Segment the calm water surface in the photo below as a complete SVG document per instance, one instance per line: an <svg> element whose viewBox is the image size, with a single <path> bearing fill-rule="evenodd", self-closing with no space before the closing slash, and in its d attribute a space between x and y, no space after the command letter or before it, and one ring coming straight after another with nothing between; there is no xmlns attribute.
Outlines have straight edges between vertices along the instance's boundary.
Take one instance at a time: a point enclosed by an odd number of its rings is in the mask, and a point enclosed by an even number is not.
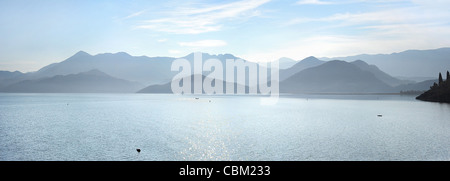
<svg viewBox="0 0 450 181"><path fill-rule="evenodd" d="M417 101L411 96L377 95L343 96L325 95L282 96L276 105L260 105L260 97L252 96L200 96L199 100L191 96L134 94L0 94L0 160L450 160L450 105ZM142 151L138 154L135 149L139 147Z"/></svg>

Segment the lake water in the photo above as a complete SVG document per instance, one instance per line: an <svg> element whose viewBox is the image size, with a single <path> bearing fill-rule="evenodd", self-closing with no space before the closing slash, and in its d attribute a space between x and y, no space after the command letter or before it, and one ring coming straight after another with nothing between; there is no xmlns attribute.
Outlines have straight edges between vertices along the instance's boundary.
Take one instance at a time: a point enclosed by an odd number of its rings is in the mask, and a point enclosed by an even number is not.
<svg viewBox="0 0 450 181"><path fill-rule="evenodd" d="M261 105L259 96L200 96L198 100L191 96L136 94L0 94L0 160L252 160L444 160L450 160L450 105L417 101L412 96L384 95L355 95L351 96L321 95L281 96L276 105ZM141 152L137 153L135 148L141 148Z"/></svg>

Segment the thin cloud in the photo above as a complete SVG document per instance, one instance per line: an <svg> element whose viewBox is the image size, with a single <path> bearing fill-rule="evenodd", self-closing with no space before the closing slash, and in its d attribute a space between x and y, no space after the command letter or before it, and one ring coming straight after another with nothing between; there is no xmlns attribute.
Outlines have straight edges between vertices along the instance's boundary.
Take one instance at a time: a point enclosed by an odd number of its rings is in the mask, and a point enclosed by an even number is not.
<svg viewBox="0 0 450 181"><path fill-rule="evenodd" d="M155 31L179 34L197 34L216 31L219 31L223 28L226 21L235 20L240 20L251 17L258 16L260 13L255 9L271 0L243 0L241 1L218 5L211 5L205 6L197 5L197 7L180 7L171 12L167 12L167 16L164 18L151 19L143 22L141 25L135 27L139 29L149 29Z"/></svg>
<svg viewBox="0 0 450 181"><path fill-rule="evenodd" d="M145 14L145 10L137 12L136 12L129 15L125 17L121 18L121 20L124 20L139 16L143 14L144 12Z"/></svg>
<svg viewBox="0 0 450 181"><path fill-rule="evenodd" d="M369 12L357 13L351 13L347 12L343 13L339 13L328 16L316 18L304 17L296 17L282 24L286 26L299 24L312 22L339 23L342 25L368 25L366 24L375 25L398 24L408 23L412 24L416 23L421 24L427 22L448 22L448 18L450 18L450 13L446 8L450 3L447 1L442 1L432 2L424 0L412 0L408 6L398 8L398 6L391 6L395 8L387 8L390 6L385 6L386 8ZM384 5L390 5L406 1L404 0L378 0L374 1L360 0L347 1L339 2L339 4L348 3L377 3ZM327 2L315 0L302 0L296 3L302 3L315 3L320 4L327 3L338 4L337 2Z"/></svg>
<svg viewBox="0 0 450 181"><path fill-rule="evenodd" d="M282 25L287 26L305 23L314 22L322 22L330 24L339 24L344 27L347 26L359 25L364 26L387 25L398 24L403 24L407 23L412 24L421 24L425 22L441 22L446 19L450 18L450 12L438 11L431 9L424 9L421 7L405 7L407 8L388 9L370 12L360 13L339 13L324 17L316 18L301 17L292 19Z"/></svg>
<svg viewBox="0 0 450 181"><path fill-rule="evenodd" d="M323 5L334 4L331 2L327 2L319 0L299 0L301 1L297 1L296 4L299 5Z"/></svg>
<svg viewBox="0 0 450 181"><path fill-rule="evenodd" d="M201 41L185 42L181 42L177 43L181 46L192 47L218 47L227 45L227 43L225 41L221 40L199 40Z"/></svg>
<svg viewBox="0 0 450 181"><path fill-rule="evenodd" d="M301 25L299 31L303 31L307 32L309 30L302 30L307 22L309 29L319 30L313 36L307 37L300 37L290 44L286 42L286 46L268 51L256 51L241 56L249 60L266 61L273 60L284 56L299 59L312 55L334 57L365 53L396 52L408 49L426 49L444 47L448 46L450 42L450 30L449 22L450 16L450 12L444 8L450 5L449 1L443 2L436 2L432 3L428 1L416 0L401 7L389 1L378 0L378 1L366 3L388 3L387 5L369 12L343 12L320 17L299 17L291 19L281 25L288 26ZM394 3L401 3L401 0L395 0Z"/></svg>

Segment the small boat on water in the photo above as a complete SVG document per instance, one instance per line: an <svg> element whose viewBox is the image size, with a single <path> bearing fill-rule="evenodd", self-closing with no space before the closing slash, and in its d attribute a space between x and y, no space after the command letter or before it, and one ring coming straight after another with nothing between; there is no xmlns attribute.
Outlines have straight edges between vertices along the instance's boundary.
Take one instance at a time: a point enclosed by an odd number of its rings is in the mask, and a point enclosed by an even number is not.
<svg viewBox="0 0 450 181"><path fill-rule="evenodd" d="M195 98L197 100L200 98Z"/></svg>
<svg viewBox="0 0 450 181"><path fill-rule="evenodd" d="M376 116L381 117L383 116L380 114Z"/></svg>

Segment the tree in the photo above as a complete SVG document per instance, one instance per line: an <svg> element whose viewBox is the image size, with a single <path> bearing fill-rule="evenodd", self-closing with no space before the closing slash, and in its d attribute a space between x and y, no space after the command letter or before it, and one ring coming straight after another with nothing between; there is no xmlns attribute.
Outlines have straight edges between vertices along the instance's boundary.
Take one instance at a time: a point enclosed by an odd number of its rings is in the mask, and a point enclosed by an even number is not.
<svg viewBox="0 0 450 181"><path fill-rule="evenodd" d="M448 83L450 76L449 71L447 71L447 75L446 80Z"/></svg>
<svg viewBox="0 0 450 181"><path fill-rule="evenodd" d="M416 99L426 101L437 102L441 102L450 103L450 81L448 80L450 77L448 70L447 72L447 80L443 81L441 73L439 73L439 82L434 82L433 86L430 87L430 90L427 91L417 97L416 98Z"/></svg>
<svg viewBox="0 0 450 181"><path fill-rule="evenodd" d="M433 85L433 86L430 87L430 89L434 89L438 87L437 83L435 81Z"/></svg>

